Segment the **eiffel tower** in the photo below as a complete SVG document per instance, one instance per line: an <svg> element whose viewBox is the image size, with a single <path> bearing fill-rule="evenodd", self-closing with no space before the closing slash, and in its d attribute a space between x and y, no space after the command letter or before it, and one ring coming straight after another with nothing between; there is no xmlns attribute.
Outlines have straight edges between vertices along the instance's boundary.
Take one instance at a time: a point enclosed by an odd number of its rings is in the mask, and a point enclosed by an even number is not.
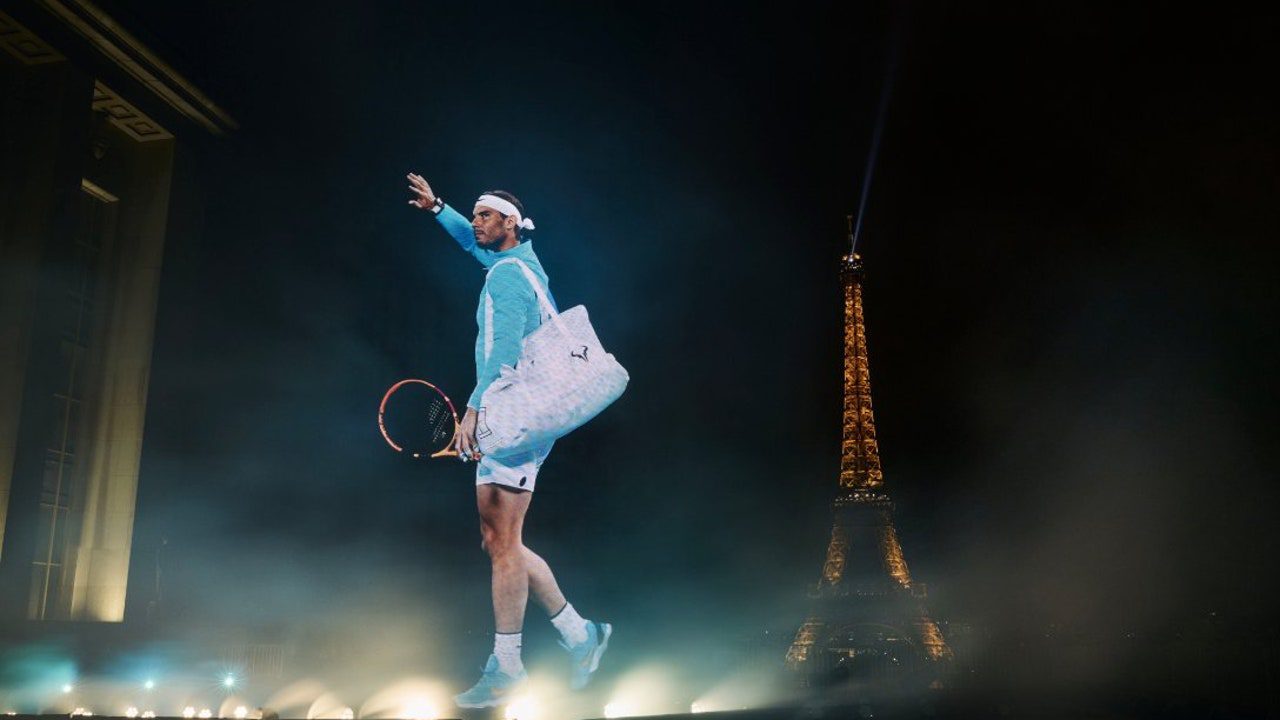
<svg viewBox="0 0 1280 720"><path fill-rule="evenodd" d="M893 504L885 490L874 424L862 299L863 263L852 249L840 265L844 302L843 429L838 489L832 505L833 526L820 579L811 592L811 610L786 654L787 667L798 673L803 685L820 679L859 678L870 682L907 671L936 669L953 655L936 623L926 610L926 586L912 581L893 522Z"/></svg>

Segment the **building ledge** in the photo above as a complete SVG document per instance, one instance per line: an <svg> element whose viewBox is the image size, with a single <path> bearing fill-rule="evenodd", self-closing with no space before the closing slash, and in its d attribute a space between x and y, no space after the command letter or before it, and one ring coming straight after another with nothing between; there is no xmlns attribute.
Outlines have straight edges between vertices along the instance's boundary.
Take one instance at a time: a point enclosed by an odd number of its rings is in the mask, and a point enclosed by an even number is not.
<svg viewBox="0 0 1280 720"><path fill-rule="evenodd" d="M218 137L238 128L234 119L205 95L193 84L168 65L102 10L88 0L36 0L39 4L85 39L100 52L178 112Z"/></svg>

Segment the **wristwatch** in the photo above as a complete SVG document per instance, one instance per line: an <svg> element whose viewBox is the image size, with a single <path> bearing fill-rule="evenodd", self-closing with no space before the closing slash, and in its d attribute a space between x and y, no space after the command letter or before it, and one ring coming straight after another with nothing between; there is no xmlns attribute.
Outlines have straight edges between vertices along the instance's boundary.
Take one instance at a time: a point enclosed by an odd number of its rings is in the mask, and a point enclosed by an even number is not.
<svg viewBox="0 0 1280 720"><path fill-rule="evenodd" d="M444 207L444 201L438 196L436 196L434 204L430 207L431 211L434 215L438 215L442 211Z"/></svg>

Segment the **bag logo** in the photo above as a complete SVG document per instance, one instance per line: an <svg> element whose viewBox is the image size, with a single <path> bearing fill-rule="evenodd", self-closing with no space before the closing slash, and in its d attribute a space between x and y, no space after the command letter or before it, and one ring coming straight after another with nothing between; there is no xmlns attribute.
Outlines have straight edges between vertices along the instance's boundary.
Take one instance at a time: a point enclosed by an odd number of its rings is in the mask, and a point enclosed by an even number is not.
<svg viewBox="0 0 1280 720"><path fill-rule="evenodd" d="M587 356L588 352L588 347L584 345L585 346L581 346L579 351L571 351L570 355L573 357L579 358L586 362L590 362Z"/></svg>
<svg viewBox="0 0 1280 720"><path fill-rule="evenodd" d="M477 413L477 429L476 436L477 440L482 438L486 438L492 434L492 431L487 424L487 407L481 407Z"/></svg>

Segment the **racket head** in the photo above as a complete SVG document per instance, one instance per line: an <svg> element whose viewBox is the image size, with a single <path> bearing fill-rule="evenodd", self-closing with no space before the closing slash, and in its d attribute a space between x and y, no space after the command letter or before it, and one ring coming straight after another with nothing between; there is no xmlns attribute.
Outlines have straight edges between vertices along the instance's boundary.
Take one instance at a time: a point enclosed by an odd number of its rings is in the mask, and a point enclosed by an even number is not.
<svg viewBox="0 0 1280 720"><path fill-rule="evenodd" d="M443 391L429 381L416 378L408 378L395 383L384 394L378 410L378 427L385 441L395 450L415 458L457 457L458 453L451 446L458 427L458 417L453 403ZM400 422L392 421L393 414Z"/></svg>

